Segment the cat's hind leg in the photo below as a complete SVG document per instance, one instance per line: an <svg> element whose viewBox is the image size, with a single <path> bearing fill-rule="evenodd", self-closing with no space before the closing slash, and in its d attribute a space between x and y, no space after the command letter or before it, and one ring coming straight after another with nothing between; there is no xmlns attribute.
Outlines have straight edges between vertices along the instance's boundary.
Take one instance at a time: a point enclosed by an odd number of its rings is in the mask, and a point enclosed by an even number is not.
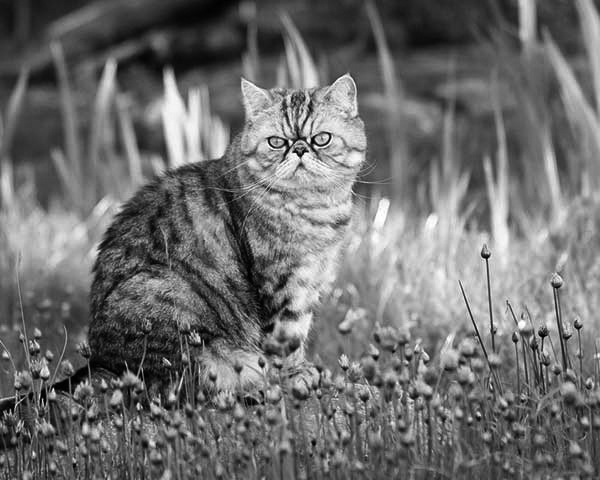
<svg viewBox="0 0 600 480"><path fill-rule="evenodd" d="M89 339L92 352L92 364L117 372L127 369L135 372L141 367L146 379L168 383L174 374L181 372L184 353L190 361L196 360L201 369L200 379L204 381L211 370L216 371L218 381L214 382L219 389L232 388L239 378L234 369L235 361L245 365L243 383L254 381L255 375L249 365L258 365L258 346L254 352L252 339L258 337L259 327L252 322L236 322L236 331L231 326L234 319L222 319L222 312L227 311L222 299L201 297L188 282L172 271L142 272L122 282L107 295L100 310L95 314L90 326Z"/></svg>

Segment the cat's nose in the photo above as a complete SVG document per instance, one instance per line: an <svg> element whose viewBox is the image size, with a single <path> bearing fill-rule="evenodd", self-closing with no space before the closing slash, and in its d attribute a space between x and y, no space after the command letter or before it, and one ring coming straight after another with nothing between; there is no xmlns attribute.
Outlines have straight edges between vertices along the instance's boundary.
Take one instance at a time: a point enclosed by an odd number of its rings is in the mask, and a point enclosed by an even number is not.
<svg viewBox="0 0 600 480"><path fill-rule="evenodd" d="M292 151L297 154L300 158L308 151L308 147L304 142L300 141L294 144L292 148Z"/></svg>

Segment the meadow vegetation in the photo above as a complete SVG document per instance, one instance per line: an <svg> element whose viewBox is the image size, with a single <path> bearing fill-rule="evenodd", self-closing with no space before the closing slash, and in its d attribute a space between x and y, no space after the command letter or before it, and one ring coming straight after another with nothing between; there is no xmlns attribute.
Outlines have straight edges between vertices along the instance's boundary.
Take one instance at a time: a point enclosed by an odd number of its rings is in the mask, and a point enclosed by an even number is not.
<svg viewBox="0 0 600 480"><path fill-rule="evenodd" d="M85 321L84 300L95 246L119 203L147 178L165 168L221 155L229 139L229 128L211 112L209 92L201 86L182 95L172 71L165 71L162 116L167 156L139 151L125 92L118 90L115 61L108 60L99 81L87 138L80 136L68 68L59 44L52 46L60 93L64 143L50 153L61 182L61 195L47 209L38 206L33 179L15 178L10 146L27 90L28 74L24 70L0 119L0 312L2 316L0 394L18 396L18 407L0 418L0 478L505 478L596 478L600 472L600 367L597 344L600 297L600 220L598 192L600 185L600 20L592 0L576 0L585 60L573 67L546 31L540 37L534 0L519 1L519 31L513 35L501 32L486 41L497 63L490 75L490 96L496 139L492 154L482 159L482 185L473 185L474 166L462 163L453 101L445 109L439 155L418 183L402 174L410 169L408 141L402 126L403 90L374 2L366 6L379 56L392 176L386 189L376 182L356 195L359 209L335 286L324 299L308 354L319 372L319 379L308 383L282 377L281 358L298 347L281 340L257 366L264 371L265 385L258 403L225 392L209 399L196 387L194 360L188 357L183 372L172 371L172 390L163 398L151 395L137 371L115 378L70 382L76 366L85 366L90 354L83 338L68 339L69 324ZM300 87L327 82L290 17L281 16L285 50L277 69L279 83ZM253 79L264 66L251 34L242 62L246 78ZM499 104L499 78L510 85L516 101L509 119ZM51 389L56 379L66 379L70 396ZM184 346L197 340L183 327L180 340ZM417 191L427 193L421 203Z"/></svg>

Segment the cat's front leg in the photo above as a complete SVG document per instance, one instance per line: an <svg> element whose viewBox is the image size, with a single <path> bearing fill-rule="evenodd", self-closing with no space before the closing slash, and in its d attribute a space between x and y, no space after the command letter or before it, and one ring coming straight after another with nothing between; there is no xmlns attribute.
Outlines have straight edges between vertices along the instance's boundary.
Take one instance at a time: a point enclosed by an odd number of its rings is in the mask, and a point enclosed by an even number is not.
<svg viewBox="0 0 600 480"><path fill-rule="evenodd" d="M280 341L286 342L299 340L301 344L302 351L312 325L312 320L313 316L312 312L305 312L301 313L292 311L286 308L275 318L273 333L274 338Z"/></svg>
<svg viewBox="0 0 600 480"><path fill-rule="evenodd" d="M305 357L305 349L306 341L312 324L313 312L306 312L301 314L295 313L285 309L275 320L272 336L276 343L282 345L283 359L283 367L282 372L284 376L292 385L296 382L300 381L305 382L309 388L315 381L318 382L319 375L313 364L307 361Z"/></svg>

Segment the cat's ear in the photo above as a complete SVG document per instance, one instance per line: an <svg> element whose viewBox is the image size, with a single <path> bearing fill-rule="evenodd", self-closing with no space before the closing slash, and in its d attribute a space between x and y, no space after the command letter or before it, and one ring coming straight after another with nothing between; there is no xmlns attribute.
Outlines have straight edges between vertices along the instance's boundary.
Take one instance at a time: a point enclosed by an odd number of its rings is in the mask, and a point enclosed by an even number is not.
<svg viewBox="0 0 600 480"><path fill-rule="evenodd" d="M241 89L243 102L245 110L246 117L249 121L254 118L260 113L270 106L273 102L273 101L268 91L259 87L242 77L241 82Z"/></svg>
<svg viewBox="0 0 600 480"><path fill-rule="evenodd" d="M357 88L353 79L350 74L346 73L335 81L326 91L324 95L324 100L334 103L346 110L353 117L358 115L357 94Z"/></svg>

